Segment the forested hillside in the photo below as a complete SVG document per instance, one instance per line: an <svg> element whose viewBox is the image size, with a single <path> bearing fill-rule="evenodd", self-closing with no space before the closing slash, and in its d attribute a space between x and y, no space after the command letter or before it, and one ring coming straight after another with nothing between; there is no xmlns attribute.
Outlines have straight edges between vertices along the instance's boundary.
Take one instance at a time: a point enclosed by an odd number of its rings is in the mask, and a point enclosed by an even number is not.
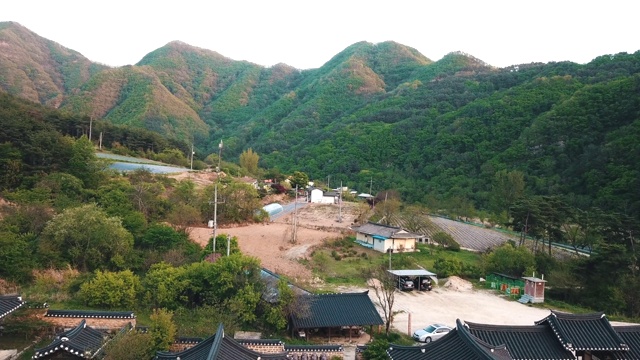
<svg viewBox="0 0 640 360"><path fill-rule="evenodd" d="M0 38L11 51L0 54L0 67L4 80L0 85L5 92L68 110L81 116L149 130L188 143L195 142L198 155L215 153L220 139L225 141L225 157L233 159L250 147L259 154L262 168L275 168L285 173L302 170L313 179L333 179L360 191L396 189L406 201L438 207L463 203L475 208L492 210L496 172L522 172L528 193L536 195L561 195L576 208L593 206L634 215L640 210L638 149L640 106L639 85L640 53L604 55L584 65L567 62L524 64L498 69L465 53L452 53L434 62L408 46L392 42L353 44L316 69L300 71L281 63L268 69L245 61L234 61L215 52L175 41L149 53L137 65L114 69L90 63L79 54L38 36L14 22L0 25Z"/></svg>

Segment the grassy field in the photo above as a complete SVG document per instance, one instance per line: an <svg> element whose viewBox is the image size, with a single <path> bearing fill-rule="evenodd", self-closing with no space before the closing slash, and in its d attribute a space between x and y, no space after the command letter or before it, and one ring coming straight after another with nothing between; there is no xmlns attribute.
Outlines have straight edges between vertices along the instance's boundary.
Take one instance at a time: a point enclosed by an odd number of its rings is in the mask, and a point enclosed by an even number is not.
<svg viewBox="0 0 640 360"><path fill-rule="evenodd" d="M366 286L366 280L363 275L365 269L382 265L388 266L390 261L392 269L412 269L423 268L430 271L435 272L434 264L437 258L456 260L468 266L481 267L481 254L468 251L450 251L430 245L418 245L420 252L408 253L395 253L390 256L361 246L355 243L353 238L344 238L327 243L324 247L315 250L310 260L303 262L308 266L312 268L316 276L324 280L327 285L327 290L337 286Z"/></svg>

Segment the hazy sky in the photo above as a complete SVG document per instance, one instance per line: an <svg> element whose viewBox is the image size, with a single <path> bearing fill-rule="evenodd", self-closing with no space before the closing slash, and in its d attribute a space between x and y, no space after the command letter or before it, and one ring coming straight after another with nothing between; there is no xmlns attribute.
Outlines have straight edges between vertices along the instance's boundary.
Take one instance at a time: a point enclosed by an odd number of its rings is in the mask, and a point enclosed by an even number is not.
<svg viewBox="0 0 640 360"><path fill-rule="evenodd" d="M600 55L640 51L639 5L632 0L582 1L566 0L443 0L379 1L325 0L321 1L289 0L204 0L152 1L140 0L82 1L60 0L5 0L0 9L0 21L16 21L39 35L79 52L91 60L112 66L135 64L146 54L174 40L179 40L191 45L215 51L234 60L246 60L266 67L282 62L300 69L318 68L349 45L361 41L375 43L390 40L412 47L434 61L453 51L464 51L492 65L501 67L531 62L570 61L585 63Z"/></svg>

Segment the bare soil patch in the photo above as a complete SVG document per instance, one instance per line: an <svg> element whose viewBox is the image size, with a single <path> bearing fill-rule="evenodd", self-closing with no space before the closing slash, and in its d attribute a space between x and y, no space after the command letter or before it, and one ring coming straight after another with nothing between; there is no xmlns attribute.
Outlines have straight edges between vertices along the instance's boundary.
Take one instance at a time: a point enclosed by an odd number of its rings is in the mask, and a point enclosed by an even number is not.
<svg viewBox="0 0 640 360"><path fill-rule="evenodd" d="M313 279L313 273L300 262L301 259L309 258L314 249L329 240L339 238L352 233L349 228L356 217L357 209L357 204L342 204L342 222L338 222L340 211L339 205L319 204L308 204L297 211L297 240L295 244L291 242L293 230L292 219L292 213L281 217L275 222L242 226L219 228L218 234L227 234L238 239L238 243L242 252L247 255L257 257L265 268L288 277L298 283L310 283ZM208 242L212 234L211 228L193 228L190 234L192 239L203 246Z"/></svg>

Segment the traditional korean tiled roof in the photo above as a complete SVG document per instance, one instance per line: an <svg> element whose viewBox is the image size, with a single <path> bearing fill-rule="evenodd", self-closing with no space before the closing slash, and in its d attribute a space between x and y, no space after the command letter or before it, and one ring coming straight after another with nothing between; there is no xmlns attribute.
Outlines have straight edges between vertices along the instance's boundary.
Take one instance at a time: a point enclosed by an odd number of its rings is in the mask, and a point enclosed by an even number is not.
<svg viewBox="0 0 640 360"><path fill-rule="evenodd" d="M105 311L83 310L47 310L45 317L52 317L75 318L84 318L117 319L134 319L135 317L134 313L130 311Z"/></svg>
<svg viewBox="0 0 640 360"><path fill-rule="evenodd" d="M554 311L552 310L550 315L543 319L536 322L536 325L549 324L557 338L567 350L574 351L579 350L602 351L628 351L629 347L615 331L609 322L604 313L580 314L571 314Z"/></svg>
<svg viewBox="0 0 640 360"><path fill-rule="evenodd" d="M234 339L239 343L245 345L266 345L271 346L280 345L284 345L284 344L281 340L277 339Z"/></svg>
<svg viewBox="0 0 640 360"><path fill-rule="evenodd" d="M360 293L348 293L328 294L306 295L302 297L302 301L309 307L303 315L292 316L292 321L295 329L321 328L347 326L381 325L384 323L375 306L368 296L368 291Z"/></svg>
<svg viewBox="0 0 640 360"><path fill-rule="evenodd" d="M201 342L205 339L198 337L176 337L174 341L174 343L179 344L196 344ZM144 332L147 332L146 328Z"/></svg>
<svg viewBox="0 0 640 360"><path fill-rule="evenodd" d="M102 346L106 340L106 336L102 333L86 325L85 320L81 320L79 325L72 329L56 336L52 343L45 347L37 350L31 359L36 359L48 357L57 352L65 352L81 358L91 358Z"/></svg>
<svg viewBox="0 0 640 360"><path fill-rule="evenodd" d="M284 345L284 349L287 351L296 352L329 352L327 353L336 352L343 352L344 350L341 345L315 345L312 344L308 345Z"/></svg>
<svg viewBox="0 0 640 360"><path fill-rule="evenodd" d="M25 301L23 301L21 297L17 295L13 295L11 296L0 296L0 319L8 315L16 310L21 307L25 305Z"/></svg>
<svg viewBox="0 0 640 360"><path fill-rule="evenodd" d="M223 325L220 324L216 333L212 336L204 340L193 347L177 353L165 352L157 352L155 360L177 360L178 358L182 360L255 360L259 359L266 360L287 360L287 353L265 354L256 352L245 347L230 337L225 335Z"/></svg>
<svg viewBox="0 0 640 360"><path fill-rule="evenodd" d="M619 359L624 360L640 359L640 325L634 325L632 326L615 326L613 327L616 332L629 347L629 351L622 351L614 353L615 359Z"/></svg>
<svg viewBox="0 0 640 360"><path fill-rule="evenodd" d="M571 360L575 358L571 352L566 349L558 341L552 329L547 325L517 326L495 325L488 325L465 322L471 334L481 340L489 344L496 345L505 345L511 355L515 359L536 359L559 360L564 359Z"/></svg>
<svg viewBox="0 0 640 360"><path fill-rule="evenodd" d="M281 278L279 275L267 269L263 268L261 270L261 279L266 283L265 289L262 295L262 299L266 301L271 303L277 301L279 295L278 292L278 283ZM288 283L289 288L293 290L296 295L306 295L311 294L310 292L289 282Z"/></svg>
<svg viewBox="0 0 640 360"><path fill-rule="evenodd" d="M457 320L457 327L439 340L422 346L405 346L391 345L387 352L391 360L449 360L454 359L477 360L511 360L513 359L505 346L493 346L473 336L461 322Z"/></svg>

